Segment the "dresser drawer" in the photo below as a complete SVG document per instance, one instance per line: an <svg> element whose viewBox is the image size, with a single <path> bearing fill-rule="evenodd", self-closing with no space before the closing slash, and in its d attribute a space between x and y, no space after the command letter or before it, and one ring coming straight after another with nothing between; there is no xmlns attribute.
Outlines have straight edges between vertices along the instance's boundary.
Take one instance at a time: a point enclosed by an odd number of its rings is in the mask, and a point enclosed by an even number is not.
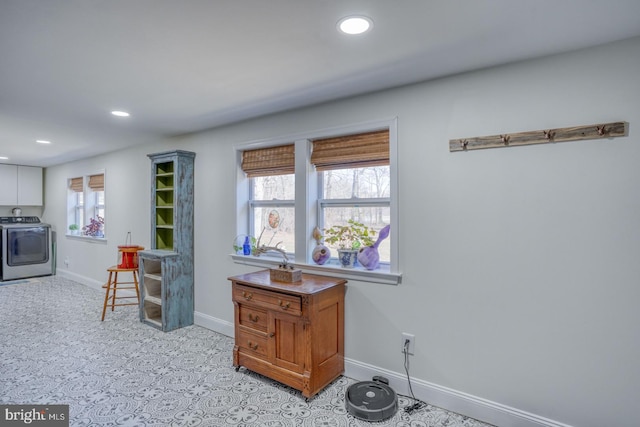
<svg viewBox="0 0 640 427"><path fill-rule="evenodd" d="M239 325L246 327L266 333L267 331L267 311L263 309L257 308L256 306L240 303L238 304L239 316Z"/></svg>
<svg viewBox="0 0 640 427"><path fill-rule="evenodd" d="M297 316L301 316L301 298L298 296L280 293L242 285L235 285L233 291L233 298L236 302L249 304L271 310L275 310Z"/></svg>
<svg viewBox="0 0 640 427"><path fill-rule="evenodd" d="M236 345L242 349L251 351L263 356L267 356L267 336L259 336L255 334L249 332L243 331L239 331L237 336L235 338Z"/></svg>

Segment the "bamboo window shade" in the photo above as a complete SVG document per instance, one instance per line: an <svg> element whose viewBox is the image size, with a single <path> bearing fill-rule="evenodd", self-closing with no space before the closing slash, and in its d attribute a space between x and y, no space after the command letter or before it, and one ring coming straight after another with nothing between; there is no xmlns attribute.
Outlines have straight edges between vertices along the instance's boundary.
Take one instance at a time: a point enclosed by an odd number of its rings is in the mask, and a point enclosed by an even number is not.
<svg viewBox="0 0 640 427"><path fill-rule="evenodd" d="M246 173L249 178L264 176L291 174L295 173L295 159L294 144L242 151L242 170Z"/></svg>
<svg viewBox="0 0 640 427"><path fill-rule="evenodd" d="M313 149L311 157L311 163L315 165L317 171L323 171L337 169L378 166L389 165L389 133L388 129L378 131L335 137L319 139L313 141Z"/></svg>
<svg viewBox="0 0 640 427"><path fill-rule="evenodd" d="M96 175L92 175L89 177L89 181L88 186L92 191L104 191L104 174L100 174Z"/></svg>
<svg viewBox="0 0 640 427"><path fill-rule="evenodd" d="M69 189L74 192L83 192L83 178L81 177L77 177L75 178L71 178L69 181Z"/></svg>

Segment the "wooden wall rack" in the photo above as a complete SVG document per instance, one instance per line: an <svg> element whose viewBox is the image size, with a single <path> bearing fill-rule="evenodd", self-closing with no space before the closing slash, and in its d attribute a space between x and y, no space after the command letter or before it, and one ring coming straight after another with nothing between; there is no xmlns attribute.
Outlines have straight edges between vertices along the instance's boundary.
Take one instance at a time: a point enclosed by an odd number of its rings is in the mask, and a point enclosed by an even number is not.
<svg viewBox="0 0 640 427"><path fill-rule="evenodd" d="M456 139L449 140L449 148L450 152L475 150L480 149L527 145L560 142L609 138L627 136L628 132L628 122L614 122L610 123L551 129L498 135Z"/></svg>

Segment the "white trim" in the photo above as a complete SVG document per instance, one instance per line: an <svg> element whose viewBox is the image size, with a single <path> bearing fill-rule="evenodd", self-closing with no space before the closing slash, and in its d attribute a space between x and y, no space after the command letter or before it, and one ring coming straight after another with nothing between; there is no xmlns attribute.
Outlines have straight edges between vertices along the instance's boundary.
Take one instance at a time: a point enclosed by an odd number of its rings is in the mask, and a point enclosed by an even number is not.
<svg viewBox="0 0 640 427"><path fill-rule="evenodd" d="M294 143L296 147L296 197L295 206L297 214L304 206L305 216L296 215L296 251L294 255L296 264L300 269L318 272L330 276L338 274L342 277L369 282L392 284L397 285L401 280L399 260L399 189L398 158L397 117L388 118L308 131L266 139L237 143L233 145L236 162L235 187L236 191L235 210L233 214L236 219L236 235L246 234L246 229L251 229L250 218L246 201L249 197L247 179L241 169L242 151ZM391 232L389 239L391 252L390 267L392 272L359 270L347 273L335 267L306 264L311 259L310 255L314 245L311 235L312 230L317 224L318 211L312 207L317 198L317 182L311 176L315 170L310 164L310 140L371 131L389 129L389 153L391 181L390 213L391 217ZM232 255L233 262L241 264L262 266L271 264L256 260L248 260ZM297 179L304 176L304 181ZM305 146L307 150L299 150Z"/></svg>
<svg viewBox="0 0 640 427"><path fill-rule="evenodd" d="M97 281L70 271L65 269L57 268L56 271L56 275L78 282L87 286L93 289L103 291L102 286L104 284L107 282L107 273L105 268L105 278L104 282Z"/></svg>
<svg viewBox="0 0 640 427"><path fill-rule="evenodd" d="M389 234L390 244L390 263L394 273L400 273L399 252L400 222L399 207L399 200L400 196L399 185L400 173L399 175L398 152L398 121L397 117L389 122L389 155L390 177L392 178L390 182L390 189L391 201L390 205L391 225L391 233Z"/></svg>
<svg viewBox="0 0 640 427"><path fill-rule="evenodd" d="M412 389L416 398L435 406L498 426L521 427L572 427L572 426L515 408L419 379L411 378ZM405 374L388 370L358 361L353 359L345 358L345 369L344 376L359 381L369 380L376 375L380 375L389 379L389 385L398 393L405 396L410 396L409 385ZM194 312L194 324L229 337L234 337L234 323L199 312ZM102 291L101 287L103 283L63 269L58 269L56 274L83 284L91 288Z"/></svg>
<svg viewBox="0 0 640 427"><path fill-rule="evenodd" d="M107 238L105 237L95 237L91 236L79 235L65 234L65 238L66 237L73 240L79 240L92 243L101 244L107 244L108 242Z"/></svg>
<svg viewBox="0 0 640 427"><path fill-rule="evenodd" d="M66 237L81 238L88 241L88 239L101 240L106 244L107 228L107 185L106 168L100 169L74 176L70 178L66 178L67 197L66 201L67 211ZM69 189L70 180L74 178L82 178L83 184L83 205L82 212L84 225L86 226L90 223L90 219L95 217L96 206L103 206L104 214L103 237L98 237L79 235L73 235L68 233L68 226L72 224L78 224L77 211L78 206L75 201L71 201L71 196L77 194ZM91 175L103 175L103 181L104 205L98 205L96 193L88 187L89 180ZM93 193L95 197L86 197ZM69 212L73 209L73 213Z"/></svg>
<svg viewBox="0 0 640 427"><path fill-rule="evenodd" d="M205 328L229 337L234 337L234 324L218 318L213 317L203 313L195 311L194 314L194 324Z"/></svg>
<svg viewBox="0 0 640 427"><path fill-rule="evenodd" d="M419 379L411 378L412 389L416 398L429 404L485 422L498 426L521 427L572 427L572 426L495 402ZM391 371L351 359L345 357L345 369L344 376L359 381L370 380L373 376L380 375L387 378L391 387L398 393L405 396L410 396L409 385L405 374ZM195 324L230 337L234 338L234 324L202 313L195 312Z"/></svg>
<svg viewBox="0 0 640 427"><path fill-rule="evenodd" d="M394 273L377 270L371 271L360 269L347 269L340 267L329 265L320 265L299 263L295 262L295 267L300 269L303 273L316 274L321 274L325 276L335 277L353 280L392 285L397 285L401 283L402 273ZM234 263L245 265L265 268L269 268L277 266L282 262L282 258L271 258L264 256L259 257L229 254Z"/></svg>
<svg viewBox="0 0 640 427"><path fill-rule="evenodd" d="M415 397L429 404L485 422L498 426L521 427L571 427L571 426L495 402L415 378L411 378L411 384ZM376 375L380 375L389 379L389 384L397 393L407 396L411 396L406 375L373 366L351 359L345 358L345 376L360 381L369 380Z"/></svg>
<svg viewBox="0 0 640 427"><path fill-rule="evenodd" d="M72 280L85 285L90 288L97 290L104 293L106 291L102 287L107 281L108 277L108 273L105 268L105 278L104 282L98 281L69 271L69 270L57 268L56 275ZM123 290L117 292L127 296L135 296L135 292L132 290Z"/></svg>

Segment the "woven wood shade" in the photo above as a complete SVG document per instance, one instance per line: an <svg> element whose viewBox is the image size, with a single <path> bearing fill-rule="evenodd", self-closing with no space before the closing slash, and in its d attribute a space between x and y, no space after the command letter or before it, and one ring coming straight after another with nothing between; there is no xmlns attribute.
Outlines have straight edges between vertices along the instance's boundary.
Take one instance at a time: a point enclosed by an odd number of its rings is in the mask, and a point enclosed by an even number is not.
<svg viewBox="0 0 640 427"><path fill-rule="evenodd" d="M69 181L69 189L74 192L82 192L83 190L83 179L82 177L78 177L76 178L71 178Z"/></svg>
<svg viewBox="0 0 640 427"><path fill-rule="evenodd" d="M290 174L295 172L294 144L288 145L243 151L242 156L242 170L246 173L249 178L263 176Z"/></svg>
<svg viewBox="0 0 640 427"><path fill-rule="evenodd" d="M88 184L89 188L93 191L104 191L104 174L100 174L98 175L91 175L89 178L89 182Z"/></svg>
<svg viewBox="0 0 640 427"><path fill-rule="evenodd" d="M383 130L359 134L336 137L314 140L311 161L315 166L317 171L362 167L389 165L389 130Z"/></svg>

